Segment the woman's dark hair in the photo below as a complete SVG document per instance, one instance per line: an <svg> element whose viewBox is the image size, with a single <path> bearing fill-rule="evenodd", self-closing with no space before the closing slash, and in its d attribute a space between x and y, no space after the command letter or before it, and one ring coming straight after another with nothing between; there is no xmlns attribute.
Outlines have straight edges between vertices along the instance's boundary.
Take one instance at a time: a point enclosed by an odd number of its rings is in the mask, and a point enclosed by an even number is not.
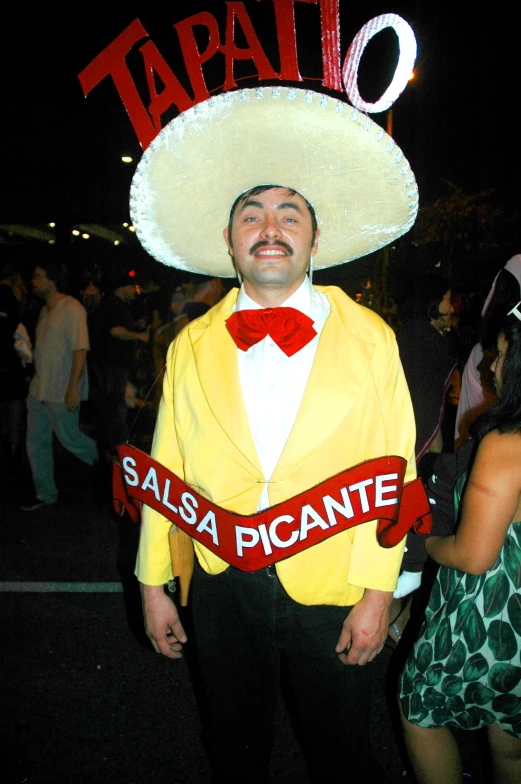
<svg viewBox="0 0 521 784"><path fill-rule="evenodd" d="M429 321L439 318L439 306L445 295L450 288L450 283L442 276L435 274L418 274L409 279L405 285L402 293L399 297L401 317L405 320L414 318L425 319Z"/></svg>
<svg viewBox="0 0 521 784"><path fill-rule="evenodd" d="M514 302L502 307L503 312L499 322L497 336L503 334L508 346L502 369L502 380L501 397L498 403L479 417L471 428L472 435L477 439L481 439L489 432L496 429L501 433L521 432L521 304L517 302L517 312L511 312L516 306Z"/></svg>

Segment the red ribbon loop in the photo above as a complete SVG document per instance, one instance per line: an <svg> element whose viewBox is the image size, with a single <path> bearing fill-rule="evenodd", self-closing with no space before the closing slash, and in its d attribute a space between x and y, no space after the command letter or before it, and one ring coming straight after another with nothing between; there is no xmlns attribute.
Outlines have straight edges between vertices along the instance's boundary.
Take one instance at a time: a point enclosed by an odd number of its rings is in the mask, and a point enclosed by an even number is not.
<svg viewBox="0 0 521 784"><path fill-rule="evenodd" d="M248 309L235 312L226 320L226 326L239 349L246 351L252 346L264 339L268 334L284 353L288 356L295 354L314 338L317 333L314 328L312 319L295 308L287 307L278 308Z"/></svg>

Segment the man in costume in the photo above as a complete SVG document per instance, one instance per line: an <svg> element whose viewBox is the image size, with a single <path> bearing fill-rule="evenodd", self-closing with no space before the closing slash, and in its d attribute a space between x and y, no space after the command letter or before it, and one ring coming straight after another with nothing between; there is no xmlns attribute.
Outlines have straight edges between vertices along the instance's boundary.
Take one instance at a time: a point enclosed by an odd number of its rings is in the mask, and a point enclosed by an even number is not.
<svg viewBox="0 0 521 784"><path fill-rule="evenodd" d="M302 89L265 88L239 91L208 100L170 122L145 153L132 182L131 209L136 232L145 249L162 262L203 274L238 278L241 283L208 312L188 325L171 344L151 455L201 495L227 510L247 516L285 501L351 467L390 454L406 460L405 482L415 479L415 422L393 331L377 314L355 303L336 286L312 286L309 272L374 252L410 228L418 211L415 180L400 150L379 127L347 105ZM205 700L202 731L215 782L267 782L281 670L294 692L312 782L385 780L369 745L370 692L374 661L387 639L389 608L402 560L403 542L388 550L377 543L376 519L330 537L262 569L248 572L230 565L194 538L196 559L191 591L195 640L188 641L176 608L164 589L173 576L167 542L170 523L162 513L144 506L136 571L142 590L146 629L155 650L170 658L180 658L183 643L196 644Z"/></svg>

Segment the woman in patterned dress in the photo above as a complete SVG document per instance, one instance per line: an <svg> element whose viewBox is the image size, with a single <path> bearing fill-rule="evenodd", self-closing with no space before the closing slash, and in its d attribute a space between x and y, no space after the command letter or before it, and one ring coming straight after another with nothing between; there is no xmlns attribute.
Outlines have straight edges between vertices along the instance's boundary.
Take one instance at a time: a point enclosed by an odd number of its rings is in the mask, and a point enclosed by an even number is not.
<svg viewBox="0 0 521 784"><path fill-rule="evenodd" d="M422 784L461 784L462 768L458 746L449 728L474 729L487 727L496 784L521 784L521 360L521 304L507 307L498 338L498 354L492 365L499 403L484 414L476 424L477 449L469 476L465 473L455 486L455 507L458 515L459 498L463 495L456 534L444 537L432 536L426 540L427 553L441 566L430 596L424 625L402 673L399 687L402 721L407 749L416 778Z"/></svg>

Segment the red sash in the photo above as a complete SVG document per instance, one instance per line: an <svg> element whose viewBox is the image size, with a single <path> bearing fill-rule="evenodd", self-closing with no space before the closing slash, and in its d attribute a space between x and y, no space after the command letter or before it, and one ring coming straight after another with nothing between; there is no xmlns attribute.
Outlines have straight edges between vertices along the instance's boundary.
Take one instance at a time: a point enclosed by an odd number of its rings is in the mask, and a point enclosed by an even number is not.
<svg viewBox="0 0 521 784"><path fill-rule="evenodd" d="M139 522L142 502L151 507L228 563L244 571L255 571L302 551L340 532L378 518L377 539L381 547L388 548L397 545L411 528L422 534L430 533L432 521L428 499L420 478L403 486L406 466L406 459L396 456L384 457L367 461L340 473L306 491L279 504L252 515L242 515L226 510L206 499L165 467L140 450L130 445L118 446L119 463L114 463L113 474L114 509L121 516L126 510L133 521Z"/></svg>

